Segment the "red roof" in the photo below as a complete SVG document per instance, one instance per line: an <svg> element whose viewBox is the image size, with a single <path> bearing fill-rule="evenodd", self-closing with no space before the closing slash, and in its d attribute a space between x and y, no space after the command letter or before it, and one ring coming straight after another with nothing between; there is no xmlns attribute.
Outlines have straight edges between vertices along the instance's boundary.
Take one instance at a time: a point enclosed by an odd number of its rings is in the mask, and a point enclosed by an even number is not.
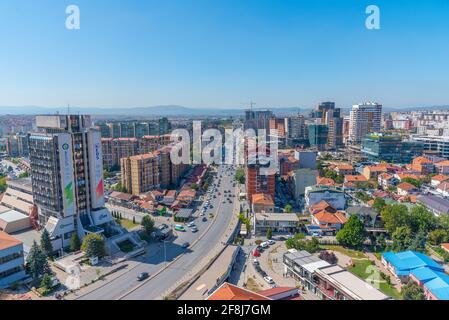
<svg viewBox="0 0 449 320"><path fill-rule="evenodd" d="M278 287L269 289L265 290L259 291L257 293L266 297L271 298L276 295L284 293L290 293L288 292L296 293L296 295L291 295L281 300L289 300L296 299L301 300L298 289L294 287Z"/></svg>
<svg viewBox="0 0 449 320"><path fill-rule="evenodd" d="M2 231L0 231L0 250L2 250L14 247L21 244L23 243L19 240Z"/></svg>
<svg viewBox="0 0 449 320"><path fill-rule="evenodd" d="M399 189L401 189L407 191L416 189L417 188L413 185L409 183L405 182L401 183L396 187Z"/></svg>
<svg viewBox="0 0 449 320"><path fill-rule="evenodd" d="M206 300L221 300L223 301L228 300L272 300L259 294L237 286L233 285L229 283L225 282L214 292Z"/></svg>

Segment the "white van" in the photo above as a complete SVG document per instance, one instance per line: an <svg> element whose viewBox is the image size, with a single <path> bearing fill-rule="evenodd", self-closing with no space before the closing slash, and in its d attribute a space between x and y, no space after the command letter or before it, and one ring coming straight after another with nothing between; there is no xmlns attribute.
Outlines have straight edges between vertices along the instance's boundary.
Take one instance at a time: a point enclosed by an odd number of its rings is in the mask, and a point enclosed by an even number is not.
<svg viewBox="0 0 449 320"><path fill-rule="evenodd" d="M267 242L263 242L259 245L263 248L267 248L269 245L269 243Z"/></svg>

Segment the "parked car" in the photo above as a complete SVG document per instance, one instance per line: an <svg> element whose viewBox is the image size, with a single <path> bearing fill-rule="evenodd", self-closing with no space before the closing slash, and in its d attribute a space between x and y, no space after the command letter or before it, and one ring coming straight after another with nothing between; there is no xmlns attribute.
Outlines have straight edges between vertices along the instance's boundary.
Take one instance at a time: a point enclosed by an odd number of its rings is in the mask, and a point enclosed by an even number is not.
<svg viewBox="0 0 449 320"><path fill-rule="evenodd" d="M263 248L267 248L269 245L269 243L267 242L263 242L259 245Z"/></svg>
<svg viewBox="0 0 449 320"><path fill-rule="evenodd" d="M274 245L275 243L275 241L271 239L267 241L269 245Z"/></svg>
<svg viewBox="0 0 449 320"><path fill-rule="evenodd" d="M202 219L203 222L206 222L207 220L206 216L205 218L204 216Z"/></svg>
<svg viewBox="0 0 449 320"><path fill-rule="evenodd" d="M149 276L150 275L146 272L144 272L140 273L137 277L137 280L140 281L142 281L148 278Z"/></svg>
<svg viewBox="0 0 449 320"><path fill-rule="evenodd" d="M178 224L176 225L175 225L174 229L177 231L185 231L185 230L184 226Z"/></svg>
<svg viewBox="0 0 449 320"><path fill-rule="evenodd" d="M197 226L196 228L195 226L191 228L192 233L194 233L198 232Z"/></svg>
<svg viewBox="0 0 449 320"><path fill-rule="evenodd" d="M264 279L267 283L273 285L271 284L275 284L274 283L273 279L269 276L265 276Z"/></svg>
<svg viewBox="0 0 449 320"><path fill-rule="evenodd" d="M259 263L258 259L253 259L253 264L255 265L259 265Z"/></svg>
<svg viewBox="0 0 449 320"><path fill-rule="evenodd" d="M187 228L188 226L190 228L195 226L195 223L193 222L191 222L187 224Z"/></svg>

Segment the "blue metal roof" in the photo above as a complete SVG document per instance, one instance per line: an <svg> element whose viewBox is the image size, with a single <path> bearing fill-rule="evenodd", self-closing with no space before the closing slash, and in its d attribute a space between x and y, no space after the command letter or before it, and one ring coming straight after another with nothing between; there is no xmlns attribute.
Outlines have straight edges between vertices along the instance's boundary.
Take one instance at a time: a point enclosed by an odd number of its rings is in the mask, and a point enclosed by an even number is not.
<svg viewBox="0 0 449 320"><path fill-rule="evenodd" d="M440 300L449 300L449 276L445 274L444 274L430 281L425 284L425 287Z"/></svg>
<svg viewBox="0 0 449 320"><path fill-rule="evenodd" d="M411 274L417 279L423 283L424 283L439 277L443 277L446 275L442 272L436 271L431 269L427 267L421 267L423 268L418 268L411 271Z"/></svg>
<svg viewBox="0 0 449 320"><path fill-rule="evenodd" d="M429 257L421 253L413 251L398 252L400 253L387 252L383 254L384 259L394 267L397 275L407 275L413 270L418 268L427 267L433 270L438 271L444 271L444 268Z"/></svg>

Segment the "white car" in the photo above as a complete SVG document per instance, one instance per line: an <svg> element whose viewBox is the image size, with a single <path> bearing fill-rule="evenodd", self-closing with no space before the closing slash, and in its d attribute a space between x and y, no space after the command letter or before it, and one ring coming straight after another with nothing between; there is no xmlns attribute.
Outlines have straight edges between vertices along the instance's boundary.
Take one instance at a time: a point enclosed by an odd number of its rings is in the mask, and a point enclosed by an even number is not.
<svg viewBox="0 0 449 320"><path fill-rule="evenodd" d="M195 223L193 222L191 222L187 224L187 227L192 228L190 227L195 227Z"/></svg>
<svg viewBox="0 0 449 320"><path fill-rule="evenodd" d="M267 248L269 245L269 243L267 242L263 242L259 245L263 248Z"/></svg>
<svg viewBox="0 0 449 320"><path fill-rule="evenodd" d="M270 240L267 241L269 245L274 245L275 243L275 241L270 239Z"/></svg>
<svg viewBox="0 0 449 320"><path fill-rule="evenodd" d="M273 279L269 276L265 276L267 277L264 277L264 279L267 283L273 285L271 284L275 284L274 283Z"/></svg>

